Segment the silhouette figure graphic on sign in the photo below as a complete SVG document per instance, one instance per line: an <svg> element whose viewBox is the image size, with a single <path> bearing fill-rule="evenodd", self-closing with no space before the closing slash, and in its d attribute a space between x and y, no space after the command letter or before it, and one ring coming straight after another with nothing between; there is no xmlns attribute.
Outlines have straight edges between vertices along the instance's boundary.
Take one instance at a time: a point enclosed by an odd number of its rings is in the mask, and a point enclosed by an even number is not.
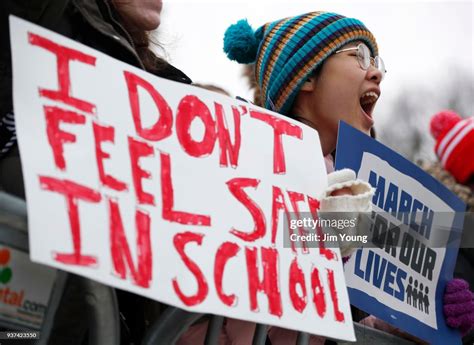
<svg viewBox="0 0 474 345"><path fill-rule="evenodd" d="M425 288L425 294L423 298L423 302L425 310L424 309L425 313L429 314L429 299L428 297L429 289L427 285Z"/></svg>
<svg viewBox="0 0 474 345"><path fill-rule="evenodd" d="M424 288L423 284L420 284L420 290L418 294L418 309L422 311L423 311L423 307L424 299L425 296L423 292Z"/></svg>
<svg viewBox="0 0 474 345"><path fill-rule="evenodd" d="M409 282L409 283L407 287L406 288L406 303L410 305L411 305L412 301L412 295L413 289L412 287L413 279L410 275Z"/></svg>
<svg viewBox="0 0 474 345"><path fill-rule="evenodd" d="M416 279L414 283L414 288L412 292L412 306L416 308L417 307L418 295L418 282Z"/></svg>

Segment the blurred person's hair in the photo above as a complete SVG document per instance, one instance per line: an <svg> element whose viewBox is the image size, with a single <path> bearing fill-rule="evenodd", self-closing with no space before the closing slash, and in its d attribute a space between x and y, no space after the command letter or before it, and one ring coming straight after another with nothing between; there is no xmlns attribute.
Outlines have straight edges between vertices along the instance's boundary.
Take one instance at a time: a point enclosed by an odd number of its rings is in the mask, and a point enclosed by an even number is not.
<svg viewBox="0 0 474 345"><path fill-rule="evenodd" d="M444 169L442 165L439 161L433 162L423 161L419 161L418 164L423 170L431 175L435 178L445 186L452 192L458 196L462 201L466 203L467 207L467 211L474 212L474 194L468 186L458 183L454 177L450 173Z"/></svg>
<svg viewBox="0 0 474 345"><path fill-rule="evenodd" d="M220 93L227 96L231 96L231 95L228 91L221 87L214 84L202 83L193 83L193 85L201 88L219 93Z"/></svg>
<svg viewBox="0 0 474 345"><path fill-rule="evenodd" d="M134 32L131 32L130 35L137 53L147 71L155 74L159 74L167 64L166 60L156 54L152 49L153 46L157 47L164 52L164 47L151 38L151 32L143 31L138 31Z"/></svg>
<svg viewBox="0 0 474 345"><path fill-rule="evenodd" d="M248 64L243 66L242 71L242 75L247 82L248 86L253 92L253 98L251 101L256 105L263 107L263 103L262 94L260 88L257 83L255 76L255 65L253 64Z"/></svg>
<svg viewBox="0 0 474 345"><path fill-rule="evenodd" d="M370 136L375 139L376 139L376 132L373 126L370 130Z"/></svg>

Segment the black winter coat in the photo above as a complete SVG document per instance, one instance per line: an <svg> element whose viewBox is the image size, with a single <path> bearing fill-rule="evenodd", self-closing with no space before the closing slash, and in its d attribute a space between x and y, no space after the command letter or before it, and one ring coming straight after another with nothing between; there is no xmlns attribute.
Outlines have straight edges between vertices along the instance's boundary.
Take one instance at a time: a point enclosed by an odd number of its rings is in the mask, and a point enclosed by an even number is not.
<svg viewBox="0 0 474 345"><path fill-rule="evenodd" d="M12 72L8 18L9 14L15 15L75 40L124 62L145 70L145 68L137 53L130 36L119 22L117 13L106 0L0 0L0 189L24 198L24 193L21 169L14 128L14 112L12 100ZM156 69L152 72L158 76L183 83L190 84L191 80L181 71L161 59L156 58Z"/></svg>

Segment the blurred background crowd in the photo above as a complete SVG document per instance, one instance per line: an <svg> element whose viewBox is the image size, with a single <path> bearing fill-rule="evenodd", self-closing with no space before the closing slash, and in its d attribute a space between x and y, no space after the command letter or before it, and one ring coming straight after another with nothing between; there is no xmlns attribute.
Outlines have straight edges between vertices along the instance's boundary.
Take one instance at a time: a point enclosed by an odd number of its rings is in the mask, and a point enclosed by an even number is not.
<svg viewBox="0 0 474 345"><path fill-rule="evenodd" d="M463 117L471 117L474 113L473 25L473 1L428 1L424 0L370 1L301 1L289 3L279 0L275 1L263 0L251 2L246 0L221 2L210 0L196 3L184 0L176 0L165 4L162 14L163 20L154 37L156 52L165 56L172 63L185 71L194 82L214 84L227 90L231 95L253 100L253 85L246 70L240 65L227 59L222 50L224 32L230 24L242 18L248 18L249 23L255 27L274 19L316 10L330 11L361 19L374 34L386 65L387 75L381 85L382 93L375 110L375 128L378 140L392 148L411 161L435 159L433 151L434 141L429 132L430 116L443 109L452 109Z"/></svg>

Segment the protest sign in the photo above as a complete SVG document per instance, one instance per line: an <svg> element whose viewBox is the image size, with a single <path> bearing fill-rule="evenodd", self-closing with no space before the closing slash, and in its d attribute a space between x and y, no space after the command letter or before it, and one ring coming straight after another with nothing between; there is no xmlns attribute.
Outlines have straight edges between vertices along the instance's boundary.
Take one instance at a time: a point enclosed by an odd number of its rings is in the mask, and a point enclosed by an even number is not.
<svg viewBox="0 0 474 345"><path fill-rule="evenodd" d="M56 276L56 270L31 262L27 254L15 249L2 245L0 248L0 326L12 329L21 329L40 330Z"/></svg>
<svg viewBox="0 0 474 345"><path fill-rule="evenodd" d="M194 87L159 78L49 31L17 18L10 17L14 80L14 107L27 196L31 258L35 261L85 276L109 285L192 311L216 314L294 329L341 339L355 340L339 251L323 248L283 248L283 213L316 212L319 206L317 198L327 184L326 172L317 133L300 123L250 104Z"/></svg>
<svg viewBox="0 0 474 345"><path fill-rule="evenodd" d="M451 279L457 254L465 207L464 203L439 182L416 166L395 152L346 124L341 122L339 129L336 160L336 169L349 168L354 170L359 178L369 182L375 190L373 202L372 224L368 232L373 246L357 250L345 265L345 274L351 303L403 330L435 344L452 344L461 342L459 332L449 328L444 321L442 300L445 284Z"/></svg>

